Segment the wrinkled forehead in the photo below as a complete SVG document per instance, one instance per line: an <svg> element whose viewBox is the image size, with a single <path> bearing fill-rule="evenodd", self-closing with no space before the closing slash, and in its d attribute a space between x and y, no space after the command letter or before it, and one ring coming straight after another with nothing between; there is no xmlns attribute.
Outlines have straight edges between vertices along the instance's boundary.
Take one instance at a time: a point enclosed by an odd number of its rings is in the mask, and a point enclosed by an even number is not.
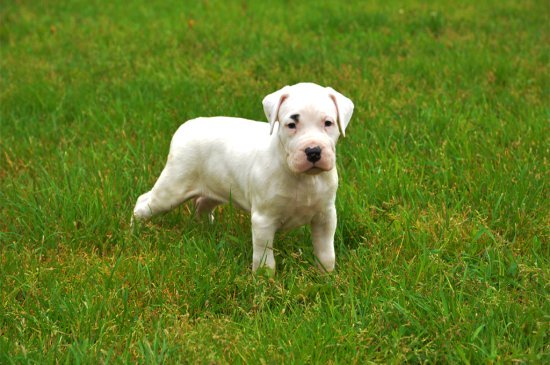
<svg viewBox="0 0 550 365"><path fill-rule="evenodd" d="M327 92L292 93L292 91L281 105L279 111L279 117L284 118L289 115L300 114L306 117L323 117L328 116L336 119L337 113L336 105Z"/></svg>

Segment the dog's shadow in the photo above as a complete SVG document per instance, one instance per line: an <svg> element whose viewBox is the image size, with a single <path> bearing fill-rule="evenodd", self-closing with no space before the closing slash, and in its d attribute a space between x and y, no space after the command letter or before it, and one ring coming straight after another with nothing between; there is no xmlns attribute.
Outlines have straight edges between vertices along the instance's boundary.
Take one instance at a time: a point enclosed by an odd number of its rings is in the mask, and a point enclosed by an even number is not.
<svg viewBox="0 0 550 365"><path fill-rule="evenodd" d="M186 202L180 206L147 222L135 222L132 228L132 235L140 240L150 240L152 244L166 246L179 245L184 252L187 245L191 244L214 259L222 252L234 258L233 262L244 267L250 266L250 260L252 256L252 239L250 214L229 204L222 205L215 208L214 213L214 222L210 221L207 216L197 216L193 202ZM315 263L311 241L310 227L303 226L292 230L277 232L274 241L274 252L277 259L277 271L281 270L287 265L309 266Z"/></svg>

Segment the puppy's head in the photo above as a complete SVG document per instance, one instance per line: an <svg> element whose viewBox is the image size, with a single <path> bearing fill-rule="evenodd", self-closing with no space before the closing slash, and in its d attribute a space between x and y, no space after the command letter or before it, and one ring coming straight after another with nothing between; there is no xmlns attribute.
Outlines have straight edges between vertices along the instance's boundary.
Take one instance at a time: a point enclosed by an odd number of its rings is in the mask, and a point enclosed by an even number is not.
<svg viewBox="0 0 550 365"><path fill-rule="evenodd" d="M340 135L345 136L345 130L351 118L354 106L351 100L329 87L324 87L311 83L301 83L291 86L286 86L275 92L266 96L263 101L263 107L270 125L270 130L272 134L276 123L278 121L277 135L286 153L286 160L291 171L299 173L315 174L333 169L335 165L335 145Z"/></svg>

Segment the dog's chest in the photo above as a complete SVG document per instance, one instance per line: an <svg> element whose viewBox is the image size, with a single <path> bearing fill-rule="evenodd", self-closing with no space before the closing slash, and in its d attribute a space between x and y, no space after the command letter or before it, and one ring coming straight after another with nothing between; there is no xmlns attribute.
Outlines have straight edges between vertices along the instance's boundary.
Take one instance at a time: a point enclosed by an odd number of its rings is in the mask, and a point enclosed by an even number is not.
<svg viewBox="0 0 550 365"><path fill-rule="evenodd" d="M302 185L294 188L294 190L286 191L279 196L279 203L274 206L277 215L279 219L281 229L289 229L308 224L312 221L313 217L319 213L324 212L327 208L334 200L335 189L331 187L321 183L316 184Z"/></svg>

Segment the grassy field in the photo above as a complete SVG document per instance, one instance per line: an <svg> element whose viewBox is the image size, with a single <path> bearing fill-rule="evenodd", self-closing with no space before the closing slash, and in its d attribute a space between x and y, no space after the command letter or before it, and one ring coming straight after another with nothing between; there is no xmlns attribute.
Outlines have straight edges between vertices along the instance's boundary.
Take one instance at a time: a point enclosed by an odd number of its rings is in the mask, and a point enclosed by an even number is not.
<svg viewBox="0 0 550 365"><path fill-rule="evenodd" d="M549 244L549 7L546 1L495 1L408 2L226 1L151 2L147 1L6 1L0 5L0 229L0 363L273 363L539 363L550 361ZM308 228L280 234L276 238L277 275L270 278L250 273L252 253L249 216L227 205L216 212L217 224L195 221L186 205L132 231L128 224L136 197L151 187L164 164L171 135L184 120L199 116L230 115L265 121L260 99L281 86L307 80L334 87L355 102L356 111L345 137L339 144L340 189L338 193L337 268L333 275L321 275L315 270Z"/></svg>

